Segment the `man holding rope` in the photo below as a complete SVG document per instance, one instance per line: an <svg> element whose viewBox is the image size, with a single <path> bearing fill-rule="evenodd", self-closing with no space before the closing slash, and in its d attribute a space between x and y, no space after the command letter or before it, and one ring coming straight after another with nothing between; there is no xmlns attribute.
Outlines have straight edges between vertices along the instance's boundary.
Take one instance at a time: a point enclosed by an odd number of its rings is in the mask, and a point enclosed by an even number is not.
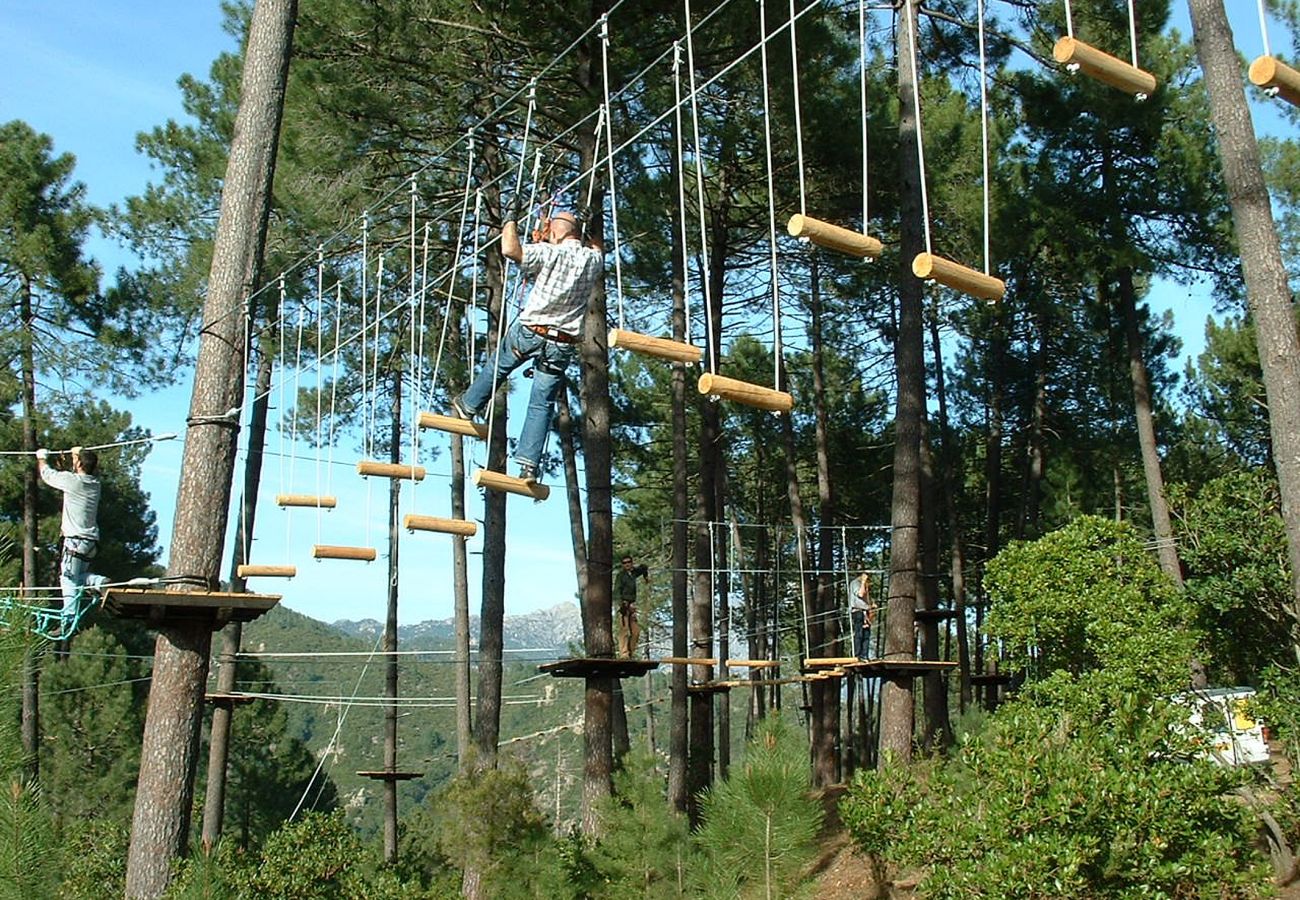
<svg viewBox="0 0 1300 900"><path fill-rule="evenodd" d="M104 576L90 575L90 561L97 553L99 538L97 515L102 485L96 475L98 458L94 450L75 447L71 449L72 471L53 469L47 462L50 451L43 449L36 450L38 473L44 482L64 494L61 523L62 551L60 570L60 585L63 597L64 616L74 613L82 590L88 585L96 587L106 582Z"/></svg>
<svg viewBox="0 0 1300 900"><path fill-rule="evenodd" d="M579 220L572 212L558 212L550 218L542 241L521 244L515 222L507 221L501 231L501 253L519 265L533 284L525 306L505 334L494 365L483 365L468 391L452 401L453 414L464 419L476 418L492 399L495 384L530 359L535 360L532 388L527 412L514 455L519 465L519 477L525 481L536 481L555 400L564 382L566 369L576 360L586 307L599 286L602 275L602 254L598 249L583 245Z"/></svg>

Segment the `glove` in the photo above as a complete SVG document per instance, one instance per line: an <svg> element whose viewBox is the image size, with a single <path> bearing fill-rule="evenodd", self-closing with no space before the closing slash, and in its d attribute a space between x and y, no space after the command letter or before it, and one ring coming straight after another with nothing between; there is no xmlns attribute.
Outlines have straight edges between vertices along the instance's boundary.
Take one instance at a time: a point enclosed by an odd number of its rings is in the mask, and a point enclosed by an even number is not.
<svg viewBox="0 0 1300 900"><path fill-rule="evenodd" d="M49 455L49 451L44 448L40 448L35 451L35 455L38 460L46 460Z"/></svg>

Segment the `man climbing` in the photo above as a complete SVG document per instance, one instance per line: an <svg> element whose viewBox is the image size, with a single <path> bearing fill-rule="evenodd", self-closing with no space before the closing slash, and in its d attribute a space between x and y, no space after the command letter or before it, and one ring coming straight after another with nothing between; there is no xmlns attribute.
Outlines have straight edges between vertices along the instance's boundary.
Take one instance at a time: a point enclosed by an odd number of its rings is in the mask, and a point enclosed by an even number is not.
<svg viewBox="0 0 1300 900"><path fill-rule="evenodd" d="M855 657L860 660L866 660L870 651L870 632L874 617L874 610L870 600L870 575L864 572L849 582L849 603L852 633L853 651Z"/></svg>
<svg viewBox="0 0 1300 900"><path fill-rule="evenodd" d="M577 357L586 307L600 284L603 269L602 252L582 243L580 222L572 212L558 212L550 218L541 241L521 245L515 222L507 221L501 230L502 255L520 265L533 284L525 306L505 334L503 344L496 354L496 365L483 365L467 392L452 401L454 415L469 420L480 415L492 398L494 385L528 360L534 360L533 382L528 408L514 456L519 465L519 477L525 481L536 481L556 396L563 385L566 370Z"/></svg>
<svg viewBox="0 0 1300 900"><path fill-rule="evenodd" d="M640 629L636 606L637 596L637 577L641 578L648 584L648 568L644 565L635 565L631 555L622 557L621 563L622 567L615 580L615 596L619 604L619 655L624 658L630 658L634 656L639 641Z"/></svg>
<svg viewBox="0 0 1300 900"><path fill-rule="evenodd" d="M63 471L47 465L48 449L37 449L36 454L39 476L47 484L61 491L64 495L61 521L62 553L60 569L60 584L63 600L64 616L74 615L83 587L95 587L107 581L103 577L90 574L90 561L96 555L100 536L97 520L97 513L101 495L101 483L97 476L97 454L92 450L75 447L71 449L72 471Z"/></svg>

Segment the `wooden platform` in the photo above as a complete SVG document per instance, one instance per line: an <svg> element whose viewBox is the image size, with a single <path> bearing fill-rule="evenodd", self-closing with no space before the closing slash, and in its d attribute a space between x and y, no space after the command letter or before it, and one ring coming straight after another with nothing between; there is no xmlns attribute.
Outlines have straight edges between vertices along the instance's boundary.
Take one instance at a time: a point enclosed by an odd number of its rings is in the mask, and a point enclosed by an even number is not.
<svg viewBox="0 0 1300 900"><path fill-rule="evenodd" d="M230 621L245 622L258 618L276 605L281 599L280 595L229 592L173 591L151 588L109 588L104 590L104 607L118 617L147 620L150 625L175 624L181 622L203 622L221 628Z"/></svg>
<svg viewBox="0 0 1300 900"><path fill-rule="evenodd" d="M538 672L562 678L618 678L637 677L655 669L659 664L658 660L614 658L571 658L543 664L538 666Z"/></svg>
<svg viewBox="0 0 1300 900"><path fill-rule="evenodd" d="M873 659L844 664L843 668L849 672L867 677L883 677L920 676L933 672L942 672L955 670L959 664L954 661L903 659Z"/></svg>
<svg viewBox="0 0 1300 900"><path fill-rule="evenodd" d="M258 698L244 694L228 692L213 691L205 694L204 701L218 706L231 707L238 705L244 705L253 702Z"/></svg>
<svg viewBox="0 0 1300 900"><path fill-rule="evenodd" d="M709 694L727 692L732 688L734 682L728 681L714 681L692 684L688 684L688 693L699 694Z"/></svg>
<svg viewBox="0 0 1300 900"><path fill-rule="evenodd" d="M975 674L971 675L969 680L972 685L995 686L1004 686L1009 684L1012 679L1011 675L1004 673L988 673L986 674Z"/></svg>
<svg viewBox="0 0 1300 900"><path fill-rule="evenodd" d="M914 612L914 619L918 622L937 622L951 619L956 617L956 611L952 609L943 608L941 609L916 609Z"/></svg>
<svg viewBox="0 0 1300 900"><path fill-rule="evenodd" d="M393 770L365 770L355 772L358 776L371 779L385 781L400 781L413 780L422 777L424 773L420 772L401 771Z"/></svg>

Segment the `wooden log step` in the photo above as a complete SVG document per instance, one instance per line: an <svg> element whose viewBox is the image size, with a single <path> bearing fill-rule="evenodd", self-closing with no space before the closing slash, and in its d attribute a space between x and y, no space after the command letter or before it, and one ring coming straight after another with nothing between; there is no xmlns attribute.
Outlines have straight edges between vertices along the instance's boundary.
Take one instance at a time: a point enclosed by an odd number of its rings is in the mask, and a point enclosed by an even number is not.
<svg viewBox="0 0 1300 900"><path fill-rule="evenodd" d="M1274 91L1278 97L1295 106L1300 106L1300 72L1272 56L1260 56L1253 61L1248 70L1249 80L1257 86L1269 91Z"/></svg>
<svg viewBox="0 0 1300 900"><path fill-rule="evenodd" d="M664 657L658 661L664 665L702 665L713 666L718 664L718 658L673 657Z"/></svg>
<svg viewBox="0 0 1300 900"><path fill-rule="evenodd" d="M915 257L911 268L917 277L926 280L933 280L953 289L989 301L1001 300L1005 293L1005 283L1001 280L942 257L929 253L922 252Z"/></svg>
<svg viewBox="0 0 1300 900"><path fill-rule="evenodd" d="M368 477L372 476L421 481L425 478L426 472L424 467L417 465L408 465L364 460L357 463L357 470L360 475Z"/></svg>
<svg viewBox="0 0 1300 900"><path fill-rule="evenodd" d="M473 536L477 533L477 524L471 521L460 519L438 517L427 515L407 514L404 519L404 527L410 531L425 531L445 533L468 537Z"/></svg>
<svg viewBox="0 0 1300 900"><path fill-rule="evenodd" d="M622 329L611 329L608 334L608 345L611 349L621 348L645 355L683 363L699 363L704 355L702 349L693 345L672 340L644 335Z"/></svg>
<svg viewBox="0 0 1300 900"><path fill-rule="evenodd" d="M780 662L776 660L746 659L728 659L725 664L729 667L745 667L753 669L768 668L780 668Z"/></svg>
<svg viewBox="0 0 1300 900"><path fill-rule="evenodd" d="M762 409L789 413L793 408L793 399L791 394L742 381L705 372L698 380L697 389L700 394L712 395Z"/></svg>
<svg viewBox="0 0 1300 900"><path fill-rule="evenodd" d="M422 429L435 429L450 433L486 440L488 432L486 423L479 423L453 416L427 412L421 412L418 417L418 427Z"/></svg>
<svg viewBox="0 0 1300 900"><path fill-rule="evenodd" d="M240 578L261 577L278 577L291 578L296 576L296 566L290 565L274 565L242 564L237 567L237 573Z"/></svg>
<svg viewBox="0 0 1300 900"><path fill-rule="evenodd" d="M797 238L805 238L815 245L851 256L874 259L880 256L883 246L879 240L868 235L838 226L801 214L794 214L788 220L787 229L790 235Z"/></svg>
<svg viewBox="0 0 1300 900"><path fill-rule="evenodd" d="M848 656L840 657L825 657L821 658L809 657L804 660L803 665L804 669L809 669L835 667L859 662L858 657Z"/></svg>
<svg viewBox="0 0 1300 900"><path fill-rule="evenodd" d="M536 481L527 481L501 473L483 469L478 469L474 476L474 484L480 487L531 497L539 501L547 499L550 494L550 488L546 485Z"/></svg>
<svg viewBox="0 0 1300 900"><path fill-rule="evenodd" d="M377 557L377 552L375 548L332 545L314 545L313 550L313 557L317 559L333 559L367 561L374 561Z"/></svg>
<svg viewBox="0 0 1300 900"><path fill-rule="evenodd" d="M336 507L336 498L332 496L321 496L301 494L278 494L275 502L281 507L303 507L332 509Z"/></svg>
<svg viewBox="0 0 1300 900"><path fill-rule="evenodd" d="M1072 70L1076 69L1089 77L1142 99L1154 92L1157 86L1157 80L1154 75L1074 38L1066 36L1058 39L1053 48L1054 60Z"/></svg>

